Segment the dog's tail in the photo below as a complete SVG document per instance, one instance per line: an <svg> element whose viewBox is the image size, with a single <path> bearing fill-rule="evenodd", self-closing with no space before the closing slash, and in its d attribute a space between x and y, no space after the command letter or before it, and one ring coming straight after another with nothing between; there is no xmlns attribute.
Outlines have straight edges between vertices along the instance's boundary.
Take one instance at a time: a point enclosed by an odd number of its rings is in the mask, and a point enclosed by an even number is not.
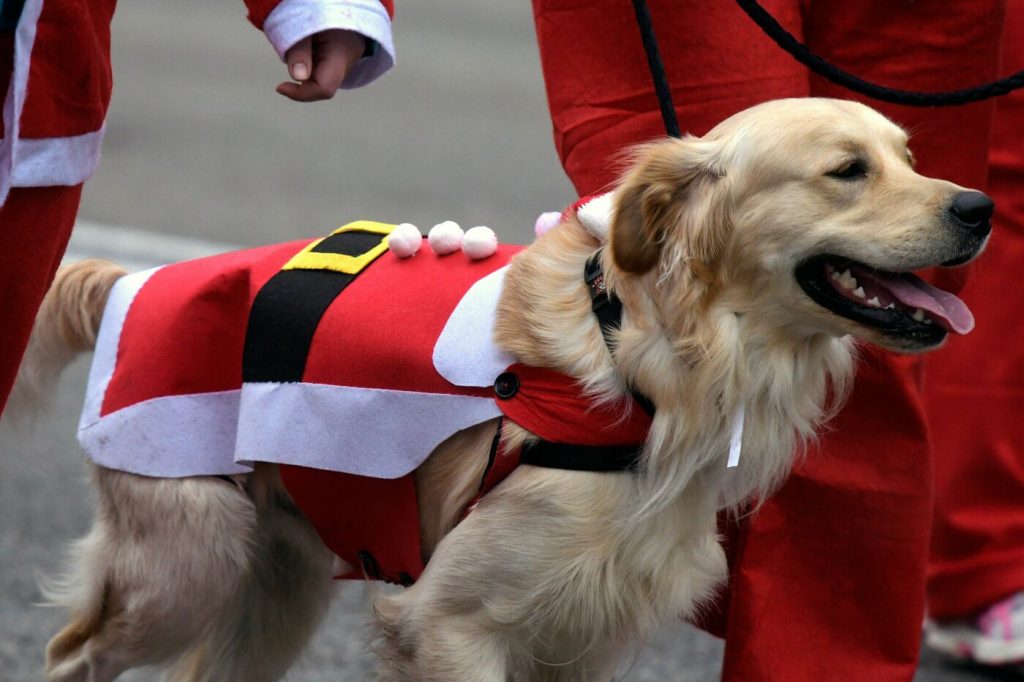
<svg viewBox="0 0 1024 682"><path fill-rule="evenodd" d="M107 299L115 282L128 272L123 268L106 260L90 259L62 266L58 271L52 284L41 305L9 404L14 412L36 411L45 404L62 372L78 354L93 349Z"/></svg>

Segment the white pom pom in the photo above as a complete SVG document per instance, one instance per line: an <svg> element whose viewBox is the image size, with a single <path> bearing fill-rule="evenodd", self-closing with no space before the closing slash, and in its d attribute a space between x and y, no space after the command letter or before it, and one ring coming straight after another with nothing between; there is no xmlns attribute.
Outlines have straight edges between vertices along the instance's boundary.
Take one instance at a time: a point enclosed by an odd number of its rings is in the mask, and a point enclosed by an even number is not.
<svg viewBox="0 0 1024 682"><path fill-rule="evenodd" d="M497 237L491 228L484 226L477 226L469 229L465 234L462 245L463 252L471 259L476 260L486 258L492 255L496 252L498 243Z"/></svg>
<svg viewBox="0 0 1024 682"><path fill-rule="evenodd" d="M431 228L428 234L428 241L432 250L439 255L443 255L451 253L460 249L462 245L464 232L456 222L448 220L438 224Z"/></svg>
<svg viewBox="0 0 1024 682"><path fill-rule="evenodd" d="M535 235L539 237L557 225L561 219L561 212L544 212L539 215L535 222Z"/></svg>
<svg viewBox="0 0 1024 682"><path fill-rule="evenodd" d="M412 256L418 251L422 244L422 235L417 227L409 223L401 223L394 228L387 238L388 247L398 258L407 258Z"/></svg>

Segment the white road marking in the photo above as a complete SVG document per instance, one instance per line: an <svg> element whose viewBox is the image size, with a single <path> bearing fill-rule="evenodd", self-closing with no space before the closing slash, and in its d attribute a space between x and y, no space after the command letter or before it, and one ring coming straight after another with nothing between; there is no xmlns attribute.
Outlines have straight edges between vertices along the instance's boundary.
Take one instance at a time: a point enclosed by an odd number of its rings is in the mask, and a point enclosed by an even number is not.
<svg viewBox="0 0 1024 682"><path fill-rule="evenodd" d="M65 257L65 262L95 257L112 260L131 270L140 270L168 263L204 257L240 248L240 246L226 243L196 239L124 226L116 226L80 219L76 223Z"/></svg>

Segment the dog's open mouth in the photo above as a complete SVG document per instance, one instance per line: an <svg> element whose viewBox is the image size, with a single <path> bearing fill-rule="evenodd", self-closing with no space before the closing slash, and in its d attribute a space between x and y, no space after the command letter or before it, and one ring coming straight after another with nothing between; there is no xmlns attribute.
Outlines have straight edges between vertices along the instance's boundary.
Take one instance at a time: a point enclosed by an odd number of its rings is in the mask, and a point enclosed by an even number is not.
<svg viewBox="0 0 1024 682"><path fill-rule="evenodd" d="M967 306L956 296L931 285L912 273L882 271L849 259L835 256L819 256L804 262L795 271L796 280L812 300L836 314L877 330L888 336L922 347L937 345L950 332L965 334L973 329L974 318Z"/></svg>

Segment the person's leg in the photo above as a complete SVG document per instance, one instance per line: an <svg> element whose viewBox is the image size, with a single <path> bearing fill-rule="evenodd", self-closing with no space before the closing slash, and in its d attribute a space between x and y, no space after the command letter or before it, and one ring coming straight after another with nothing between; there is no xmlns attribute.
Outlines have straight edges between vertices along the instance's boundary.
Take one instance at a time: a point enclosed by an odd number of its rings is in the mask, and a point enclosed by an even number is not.
<svg viewBox="0 0 1024 682"><path fill-rule="evenodd" d="M938 621L972 618L1024 588L1024 422L1019 416L1024 405L1024 346L1019 342L1024 312L1024 294L1015 283L1024 252L1024 95L1020 90L997 101L988 191L997 204L993 239L964 290L964 297L976 315L977 328L969 337L941 351L930 365L926 385L936 449L936 510L928 588L929 615ZM1024 68L1024 2L1009 3L1003 47L1003 71ZM1019 639L1024 656L1024 612L1020 612L1016 628L999 627L998 638ZM1001 610L1006 617L1013 616L1013 608Z"/></svg>
<svg viewBox="0 0 1024 682"><path fill-rule="evenodd" d="M0 197L0 309L4 315L0 326L0 414L4 408L29 337L36 313L63 255L76 216L82 187L13 188L5 200ZM13 55L13 34L0 32L0 98L7 92L12 71ZM0 120L0 138L5 134Z"/></svg>
<svg viewBox="0 0 1024 682"><path fill-rule="evenodd" d="M66 247L75 219L82 189L80 185L71 187L17 188L11 190L6 201L0 208L0 294L2 298L3 322L0 326L0 413L3 409L14 381L39 306L51 282Z"/></svg>
<svg viewBox="0 0 1024 682"><path fill-rule="evenodd" d="M734 575L727 616L728 642L725 680L791 680L860 679L869 674L887 679L910 678L915 666L923 599L923 579L930 508L930 464L914 362L876 354L861 366L857 388L847 409L804 466L755 519L749 533L732 540ZM538 0L534 3L557 145L567 171L581 193L593 192L615 177L606 161L622 146L663 132L637 33L631 46L622 29L633 26L629 10L597 2L567 6ZM720 118L766 98L804 94L802 68L775 47L729 2L713 8L657 5L651 6L684 129L700 134ZM908 42L908 25L893 13L891 26L884 13L875 16L878 40L890 47ZM984 169L984 158L973 156L945 173L968 183L972 173L957 174L965 168ZM765 5L787 26L799 25L795 5ZM825 18L811 14L812 29L820 36L839 37L825 28ZM985 67L970 74L977 80L993 71L987 51L979 50ZM832 16L838 29L847 21L855 34L858 17ZM988 131L984 104L978 117L982 139ZM890 53L885 56L910 73L916 69ZM866 54L856 62L871 77L871 63ZM934 170L932 147L918 151ZM939 131L962 131L947 122ZM948 70L933 74L942 81Z"/></svg>
<svg viewBox="0 0 1024 682"><path fill-rule="evenodd" d="M849 403L778 495L767 503L748 528L734 580L724 680L748 680L912 679L916 666L922 621L932 495L930 450L920 390L920 365L917 359L872 351L861 364ZM1001 8L998 3L945 3L941 8L878 0L843 3L823 2L809 5L804 28L810 48L867 79L912 90L940 90L976 84L996 75ZM945 110L913 109L867 101L914 132L911 144L924 174L945 177L971 187L984 186L992 103ZM854 98L852 93L812 76L813 95Z"/></svg>

